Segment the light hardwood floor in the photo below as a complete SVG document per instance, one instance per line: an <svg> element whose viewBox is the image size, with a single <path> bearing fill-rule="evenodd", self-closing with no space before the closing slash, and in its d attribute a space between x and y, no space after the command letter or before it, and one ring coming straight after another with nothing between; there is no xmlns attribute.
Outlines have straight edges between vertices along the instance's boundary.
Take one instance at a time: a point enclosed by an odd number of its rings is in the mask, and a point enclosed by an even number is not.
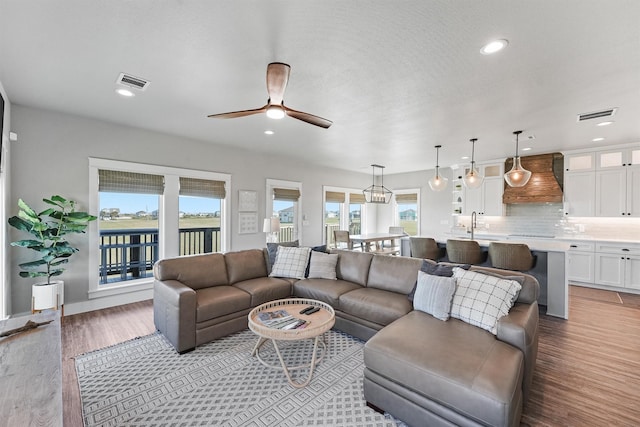
<svg viewBox="0 0 640 427"><path fill-rule="evenodd" d="M640 295L621 294L571 286L570 291L570 320L566 321L541 314L539 350L531 397L523 412L522 426L640 426ZM62 326L64 426L82 426L81 407L73 356L154 332L151 300L139 303L65 317Z"/></svg>

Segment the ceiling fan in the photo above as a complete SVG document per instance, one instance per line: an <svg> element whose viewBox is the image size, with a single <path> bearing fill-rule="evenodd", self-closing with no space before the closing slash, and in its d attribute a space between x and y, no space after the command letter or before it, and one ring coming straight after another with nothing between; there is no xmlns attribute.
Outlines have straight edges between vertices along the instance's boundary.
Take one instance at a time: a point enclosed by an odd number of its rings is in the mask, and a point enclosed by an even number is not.
<svg viewBox="0 0 640 427"><path fill-rule="evenodd" d="M280 119L286 115L311 124L324 128L330 128L332 121L304 112L294 110L284 105L283 97L289 77L291 67L287 64L278 62L274 62L269 64L267 68L267 89L269 96L267 104L260 108L240 111L209 115L208 117L225 119L242 117L262 113L266 113L269 118Z"/></svg>

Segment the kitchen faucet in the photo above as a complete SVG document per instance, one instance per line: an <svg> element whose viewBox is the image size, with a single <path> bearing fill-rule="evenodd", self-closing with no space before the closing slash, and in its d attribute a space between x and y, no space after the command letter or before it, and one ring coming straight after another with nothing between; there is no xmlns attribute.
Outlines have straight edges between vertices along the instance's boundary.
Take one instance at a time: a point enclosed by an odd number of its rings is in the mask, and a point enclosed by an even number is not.
<svg viewBox="0 0 640 427"><path fill-rule="evenodd" d="M471 215L471 225L470 223L471 231L471 240L474 240L474 231L477 226L477 215L476 211L473 211Z"/></svg>

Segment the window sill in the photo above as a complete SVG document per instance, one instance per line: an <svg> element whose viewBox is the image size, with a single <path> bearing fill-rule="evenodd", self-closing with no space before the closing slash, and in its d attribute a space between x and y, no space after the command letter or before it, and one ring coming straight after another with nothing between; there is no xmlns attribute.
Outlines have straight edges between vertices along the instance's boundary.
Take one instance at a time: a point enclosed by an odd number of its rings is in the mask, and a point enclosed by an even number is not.
<svg viewBox="0 0 640 427"><path fill-rule="evenodd" d="M125 283L120 283L104 285L98 285L98 289L93 289L88 292L89 299L105 297L153 289L153 278L146 278L133 281L129 281Z"/></svg>

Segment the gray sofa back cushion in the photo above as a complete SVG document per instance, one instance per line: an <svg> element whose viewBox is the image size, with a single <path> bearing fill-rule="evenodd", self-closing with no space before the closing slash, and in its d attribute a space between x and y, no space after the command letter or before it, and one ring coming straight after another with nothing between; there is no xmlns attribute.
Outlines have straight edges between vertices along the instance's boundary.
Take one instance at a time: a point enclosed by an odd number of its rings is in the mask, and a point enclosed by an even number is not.
<svg viewBox="0 0 640 427"><path fill-rule="evenodd" d="M479 272L489 272L501 276L521 276L525 279L521 284L522 286L516 302L531 304L538 299L540 291L540 286L538 280L534 277L528 274L516 271L506 270L488 267L471 266L471 269Z"/></svg>
<svg viewBox="0 0 640 427"><path fill-rule="evenodd" d="M376 255L372 259L367 283L367 287L389 291L407 295L411 292L417 280L418 272L422 264L422 259L405 257L401 257L380 255Z"/></svg>
<svg viewBox="0 0 640 427"><path fill-rule="evenodd" d="M263 250L259 249L252 249L235 252L229 252L224 255L228 274L228 284L232 284L251 279L268 276L267 265L265 259Z"/></svg>
<svg viewBox="0 0 640 427"><path fill-rule="evenodd" d="M332 253L338 253L339 257L336 269L337 278L343 280L352 282L366 287L369 270L373 254L369 253L365 253L343 250L333 250Z"/></svg>
<svg viewBox="0 0 640 427"><path fill-rule="evenodd" d="M177 280L195 290L214 286L229 285L227 270L224 255L219 253L210 253L166 259L158 261L154 266L154 277L158 280L164 281L169 280Z"/></svg>

